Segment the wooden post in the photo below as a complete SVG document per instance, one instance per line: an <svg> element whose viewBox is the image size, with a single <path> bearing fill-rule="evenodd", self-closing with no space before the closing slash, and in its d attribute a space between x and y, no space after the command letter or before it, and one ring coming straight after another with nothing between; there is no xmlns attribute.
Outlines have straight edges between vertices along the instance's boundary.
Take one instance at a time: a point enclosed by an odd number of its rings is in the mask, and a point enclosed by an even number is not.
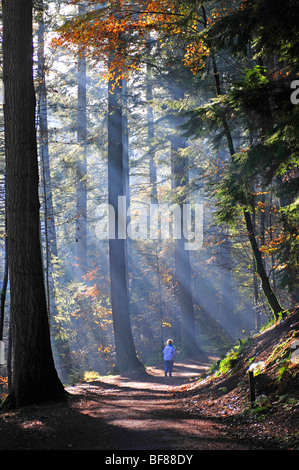
<svg viewBox="0 0 299 470"><path fill-rule="evenodd" d="M251 408L253 408L255 400L255 396L254 379L254 374L253 370L249 370L248 372L249 382L249 390L250 396Z"/></svg>

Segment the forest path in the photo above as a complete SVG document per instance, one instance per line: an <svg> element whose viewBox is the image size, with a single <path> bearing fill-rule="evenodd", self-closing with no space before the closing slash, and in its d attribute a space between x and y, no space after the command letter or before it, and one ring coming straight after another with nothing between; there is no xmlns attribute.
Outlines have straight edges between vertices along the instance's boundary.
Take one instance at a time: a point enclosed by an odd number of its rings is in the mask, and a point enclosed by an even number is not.
<svg viewBox="0 0 299 470"><path fill-rule="evenodd" d="M189 382L206 369L206 365L196 361L187 361L175 364L173 377L165 377L162 369L151 367L141 373L135 372L123 375L102 377L98 381L81 383L66 388L70 395L66 402L46 404L6 413L0 423L0 449L100 450L205 450L240 449L244 448L232 440L220 423L213 419L185 411L174 394L175 387Z"/></svg>

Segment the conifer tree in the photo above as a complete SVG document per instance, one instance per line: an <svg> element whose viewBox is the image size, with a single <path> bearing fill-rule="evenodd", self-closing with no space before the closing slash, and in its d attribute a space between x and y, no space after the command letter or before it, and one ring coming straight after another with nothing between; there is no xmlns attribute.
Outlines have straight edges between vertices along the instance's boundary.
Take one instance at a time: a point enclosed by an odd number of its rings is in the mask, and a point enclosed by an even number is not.
<svg viewBox="0 0 299 470"><path fill-rule="evenodd" d="M7 400L7 404L20 406L55 398L61 398L65 392L56 372L51 349L47 307L43 273L40 239L40 223L39 212L37 147L35 125L35 94L33 80L32 6L32 1L15 0L14 2L2 0L3 16L3 65L5 92L4 118L5 126L6 182L8 260L10 281L12 334L14 365L11 389Z"/></svg>

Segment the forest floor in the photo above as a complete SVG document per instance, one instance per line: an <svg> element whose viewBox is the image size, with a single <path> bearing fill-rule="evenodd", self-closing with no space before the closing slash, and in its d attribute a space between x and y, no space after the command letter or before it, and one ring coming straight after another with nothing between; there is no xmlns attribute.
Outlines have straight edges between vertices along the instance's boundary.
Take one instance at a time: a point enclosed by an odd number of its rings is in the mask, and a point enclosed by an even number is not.
<svg viewBox="0 0 299 470"><path fill-rule="evenodd" d="M0 413L0 450L100 450L104 451L123 450L127 451L158 450L165 451L226 450L299 450L299 415L298 380L293 383L288 382L288 390L276 390L268 407L264 397L264 407L250 411L247 377L241 366L235 373L198 381L199 376L208 370L209 363L215 358L209 356L208 361L190 360L175 363L173 377L165 377L162 367L149 367L144 371L137 371L122 375L106 376L91 382L83 382L66 388L69 394L66 401L30 406ZM257 337L249 348L257 358L268 357L278 340L277 327L280 339L289 334L291 327L299 332L299 311L276 327ZM257 384L257 392L263 398L265 387L270 390L272 366L269 370L270 375L261 374L260 378L266 377ZM240 364L244 364L244 354L240 359Z"/></svg>

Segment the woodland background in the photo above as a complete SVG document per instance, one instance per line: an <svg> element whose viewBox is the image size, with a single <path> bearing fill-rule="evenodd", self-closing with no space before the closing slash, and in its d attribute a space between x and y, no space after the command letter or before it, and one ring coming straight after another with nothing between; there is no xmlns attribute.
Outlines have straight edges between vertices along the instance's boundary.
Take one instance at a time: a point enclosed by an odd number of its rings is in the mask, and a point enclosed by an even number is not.
<svg viewBox="0 0 299 470"><path fill-rule="evenodd" d="M37 102L36 118L39 152L41 231L44 274L54 359L58 373L64 383L74 382L90 370L105 374L113 371L116 361L110 285L109 242L97 237L100 208L108 201L109 122L113 113L109 112L109 98L121 99L122 162L125 174L123 191L132 209L159 203L202 203L204 208L204 245L199 251L190 251L188 260L179 257L180 246L173 240L126 240L126 269L131 329L138 359L144 364L160 363L162 345L170 336L182 355L187 354L182 336L182 311L192 308L196 342L201 350L222 353L236 341L255 333L273 317L297 304L299 299L298 282L298 106L290 100L298 73L298 4L294 1L163 1L141 2L114 1L70 2L51 0L34 2L34 76ZM1 214L1 246L2 314L1 337L4 341L6 362L2 365L4 382L10 367L10 294L6 258L4 126L1 112ZM280 308L274 308L263 281L265 273ZM244 213L249 214L256 247L254 251L249 224Z"/></svg>

